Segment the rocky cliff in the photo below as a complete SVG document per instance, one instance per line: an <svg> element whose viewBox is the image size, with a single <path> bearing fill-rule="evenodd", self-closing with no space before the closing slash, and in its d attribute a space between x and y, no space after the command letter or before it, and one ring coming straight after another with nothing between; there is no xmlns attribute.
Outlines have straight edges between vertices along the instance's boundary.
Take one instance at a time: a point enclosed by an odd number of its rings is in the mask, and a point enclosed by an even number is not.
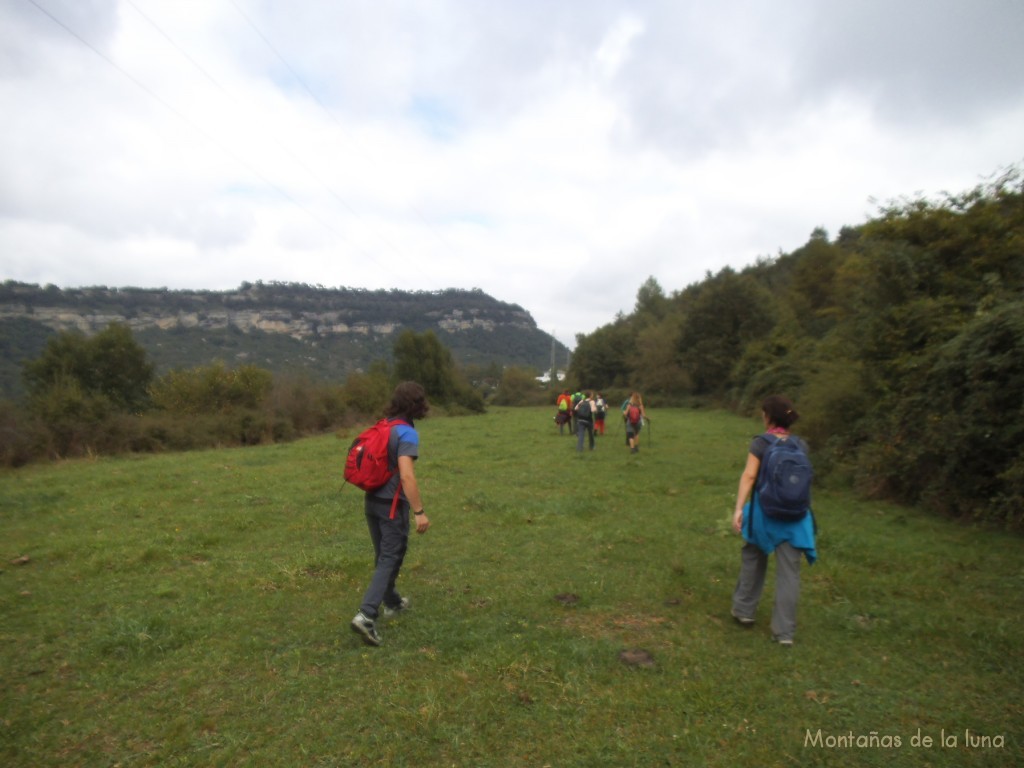
<svg viewBox="0 0 1024 768"><path fill-rule="evenodd" d="M218 359L227 363L254 363L278 372L299 370L314 376L336 378L366 367L377 359L389 360L394 342L401 330L434 331L461 364L523 365L543 370L549 366L553 344L561 360L567 350L538 328L530 314L518 305L502 302L478 290L453 289L429 292L358 289L272 283L245 283L235 291L184 291L157 289L95 287L67 289L6 281L0 288L0 386L8 397L17 389L21 362L37 355L49 337L62 331L98 332L112 323L125 323L153 358L158 370L203 365Z"/></svg>

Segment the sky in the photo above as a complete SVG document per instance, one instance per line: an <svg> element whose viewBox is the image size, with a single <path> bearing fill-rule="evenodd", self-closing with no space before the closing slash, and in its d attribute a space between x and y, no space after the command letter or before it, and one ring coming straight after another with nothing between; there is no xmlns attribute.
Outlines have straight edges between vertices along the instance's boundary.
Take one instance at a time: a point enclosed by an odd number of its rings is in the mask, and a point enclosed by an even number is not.
<svg viewBox="0 0 1024 768"><path fill-rule="evenodd" d="M1020 0L721 0L562 0L0 0L0 280L56 285L228 290L255 281L406 290L477 289L528 310L539 326L566 344L634 310L638 288L652 276L668 295L727 267L737 269L800 247L819 226L835 238L841 227L861 224L894 199L965 192L1024 161L1024 6Z"/></svg>

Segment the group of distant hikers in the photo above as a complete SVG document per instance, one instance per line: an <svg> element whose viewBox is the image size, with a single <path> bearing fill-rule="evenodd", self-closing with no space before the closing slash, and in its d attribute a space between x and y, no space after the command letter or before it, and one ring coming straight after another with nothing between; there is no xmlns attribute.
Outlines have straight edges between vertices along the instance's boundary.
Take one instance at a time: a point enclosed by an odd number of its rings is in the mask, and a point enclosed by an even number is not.
<svg viewBox="0 0 1024 768"><path fill-rule="evenodd" d="M591 451L595 449L595 435L604 435L608 405L599 391L579 391L572 393L566 388L556 399L556 412L554 420L559 429L559 434L566 434L565 427L569 426L569 434L577 434L577 452L583 452L586 438ZM640 392L634 391L622 404L620 410L624 425L626 444L632 453L639 452L639 436L645 422L649 423Z"/></svg>
<svg viewBox="0 0 1024 768"><path fill-rule="evenodd" d="M772 639L784 647L793 645L800 585L800 565L803 558L813 565L816 559L816 525L810 502L810 489L813 472L804 441L789 432L798 415L792 402L778 394L764 399L761 414L765 431L752 439L740 479L731 528L743 537L740 572L732 598L731 616L742 627L752 627L765 581L769 554L776 553L775 595L770 624ZM395 390L381 420L355 438L346 455L344 478L364 491L364 511L374 552L374 571L358 611L349 626L367 645L378 646L382 642L376 626L380 617L397 616L410 608L410 600L397 592L396 583L407 549L412 517L418 534L425 534L430 527L414 471L419 452L419 436L414 423L429 411L425 389L416 382L403 382ZM603 435L607 405L599 392L561 393L556 418L561 433L567 423L576 425L577 449L582 452L586 432L593 450L595 427ZM637 441L647 415L640 394L634 391L621 407L627 441L633 454L639 450Z"/></svg>

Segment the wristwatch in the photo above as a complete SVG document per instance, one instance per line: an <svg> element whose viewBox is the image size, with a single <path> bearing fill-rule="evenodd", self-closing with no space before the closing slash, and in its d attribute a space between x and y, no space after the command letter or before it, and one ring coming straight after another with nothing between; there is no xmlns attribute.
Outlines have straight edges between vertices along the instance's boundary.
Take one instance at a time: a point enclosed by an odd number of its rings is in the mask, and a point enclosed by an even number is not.
<svg viewBox="0 0 1024 768"><path fill-rule="evenodd" d="M425 515L425 508L421 508L421 510L414 512L414 515L417 516L421 515Z"/></svg>

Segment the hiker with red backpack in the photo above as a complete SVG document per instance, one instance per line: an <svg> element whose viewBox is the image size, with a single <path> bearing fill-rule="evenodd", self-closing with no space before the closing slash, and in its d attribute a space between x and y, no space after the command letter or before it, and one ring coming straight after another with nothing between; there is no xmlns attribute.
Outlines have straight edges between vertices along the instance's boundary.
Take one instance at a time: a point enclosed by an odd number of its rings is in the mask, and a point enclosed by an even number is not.
<svg viewBox="0 0 1024 768"><path fill-rule="evenodd" d="M646 414L640 392L633 391L628 400L623 403L622 412L625 425L626 441L631 453L639 453L639 435L642 429Z"/></svg>
<svg viewBox="0 0 1024 768"><path fill-rule="evenodd" d="M816 559L816 528L810 501L810 490L813 472L804 441L789 432L798 415L792 402L783 396L773 395L762 401L762 416L766 432L754 437L750 445L745 468L741 476L732 524L734 531L743 535L745 542L741 552L741 569L732 600L732 616L741 626L752 626L765 581L768 556L774 552L776 561L774 604L770 624L773 640L784 646L792 646L796 627L797 606L800 589L800 566L802 556L812 565Z"/></svg>
<svg viewBox="0 0 1024 768"><path fill-rule="evenodd" d="M404 382L395 389L382 420L359 436L350 449L344 476L365 491L364 510L375 555L373 575L359 610L351 622L351 628L369 645L378 646L381 642L376 625L381 612L386 618L400 613L409 607L409 600L396 591L396 582L407 550L411 511L417 533L424 534L431 525L425 513L413 466L419 454L419 438L414 421L426 415L429 409L425 391L417 382Z"/></svg>

